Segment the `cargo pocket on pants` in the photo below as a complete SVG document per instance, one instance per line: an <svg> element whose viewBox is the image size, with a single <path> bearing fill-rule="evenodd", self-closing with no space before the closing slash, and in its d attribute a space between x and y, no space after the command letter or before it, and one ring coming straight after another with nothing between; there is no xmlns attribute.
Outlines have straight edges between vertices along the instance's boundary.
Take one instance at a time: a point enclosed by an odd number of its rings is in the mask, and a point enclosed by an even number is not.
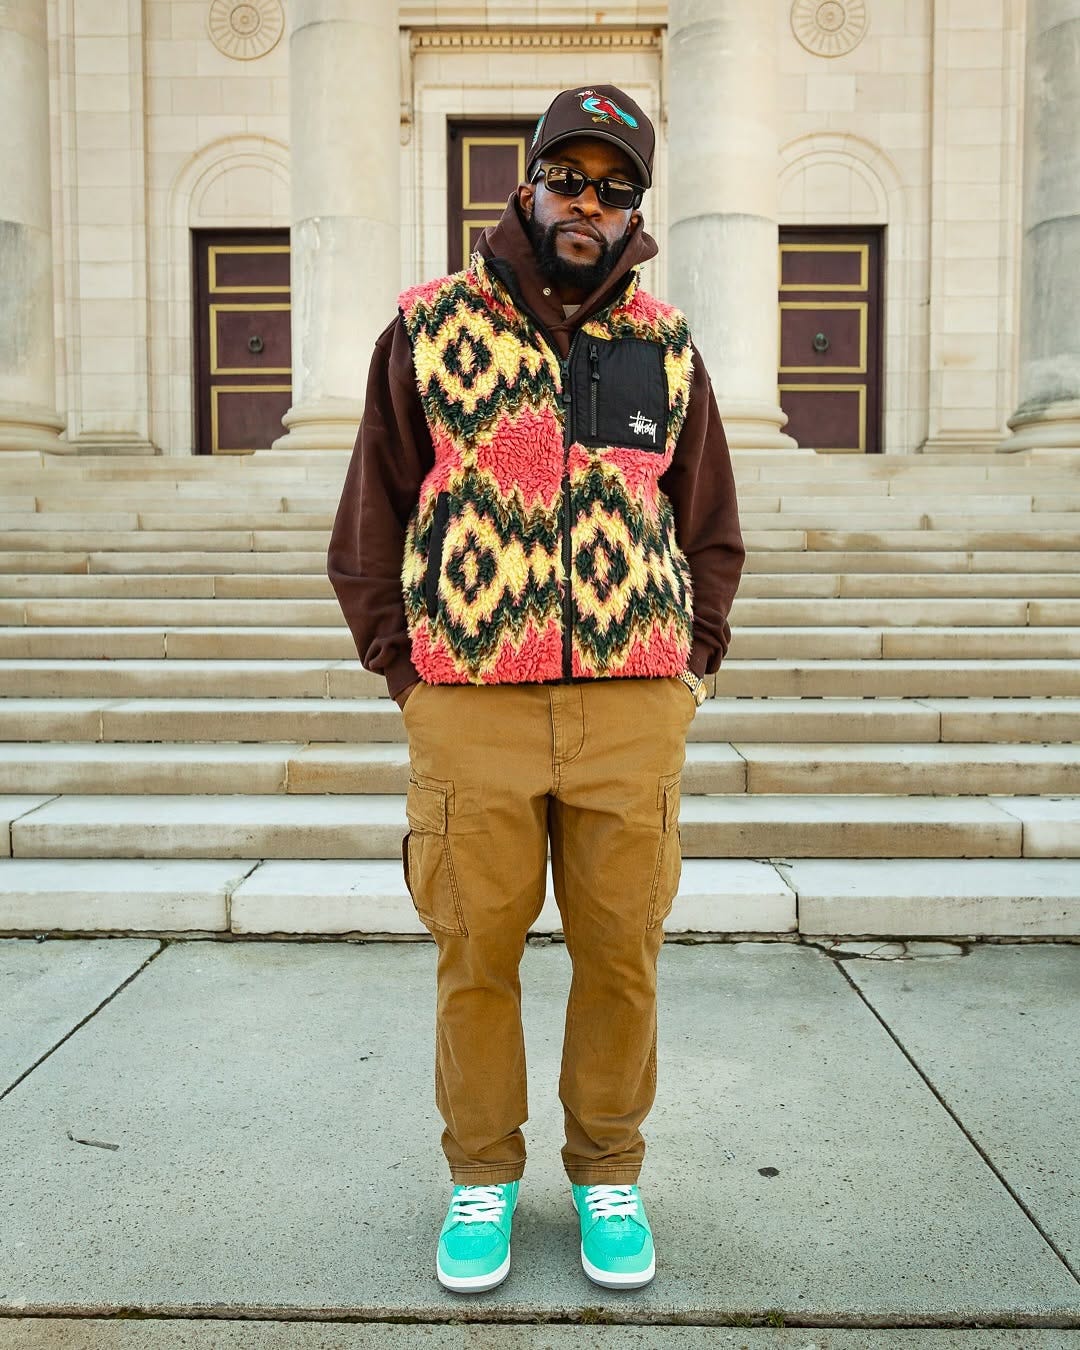
<svg viewBox="0 0 1080 1350"><path fill-rule="evenodd" d="M681 772L660 777L657 794L657 806L661 813L662 825L648 913L647 928L652 928L662 923L671 911L681 878L681 835L678 824L681 790Z"/></svg>
<svg viewBox="0 0 1080 1350"><path fill-rule="evenodd" d="M453 810L453 782L424 778L412 775L408 783L406 806L409 829L402 842L403 865L405 880L419 917L428 929L466 936L467 930L462 913L448 834L448 819Z"/></svg>

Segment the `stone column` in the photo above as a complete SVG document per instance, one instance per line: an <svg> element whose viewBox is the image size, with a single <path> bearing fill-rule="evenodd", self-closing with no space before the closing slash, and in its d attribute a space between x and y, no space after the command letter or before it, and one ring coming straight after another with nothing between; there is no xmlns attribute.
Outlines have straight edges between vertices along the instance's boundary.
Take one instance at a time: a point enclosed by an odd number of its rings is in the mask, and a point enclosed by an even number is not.
<svg viewBox="0 0 1080 1350"><path fill-rule="evenodd" d="M399 241L399 181L400 125L398 10L397 0L294 0L290 7L290 92L292 356L293 404L283 419L289 433L274 442L271 450L351 449L361 415L368 364L377 335L394 316L400 284Z"/></svg>
<svg viewBox="0 0 1080 1350"><path fill-rule="evenodd" d="M51 185L46 0L10 0L0 5L0 185L0 451L67 451L58 434L65 424L56 411L51 218Z"/></svg>
<svg viewBox="0 0 1080 1350"><path fill-rule="evenodd" d="M731 447L797 449L796 442L780 430L787 420L777 400L778 262L777 183L778 175L776 6L733 0L670 0L668 37L669 275L672 300L688 315L695 341L709 371Z"/></svg>
<svg viewBox="0 0 1080 1350"><path fill-rule="evenodd" d="M1004 422L1012 404L1017 316L1013 283L1019 248L1019 148L1017 143L1023 34L1015 0L980 0L978 14L949 4L934 4L931 115L929 344L927 437L920 448L923 453L996 450L1002 439Z"/></svg>
<svg viewBox="0 0 1080 1350"><path fill-rule="evenodd" d="M1020 405L1007 423L1015 433L998 447L1009 451L1036 448L1080 450L1080 210L1080 0L1029 0L1026 50L1023 221L1019 387Z"/></svg>

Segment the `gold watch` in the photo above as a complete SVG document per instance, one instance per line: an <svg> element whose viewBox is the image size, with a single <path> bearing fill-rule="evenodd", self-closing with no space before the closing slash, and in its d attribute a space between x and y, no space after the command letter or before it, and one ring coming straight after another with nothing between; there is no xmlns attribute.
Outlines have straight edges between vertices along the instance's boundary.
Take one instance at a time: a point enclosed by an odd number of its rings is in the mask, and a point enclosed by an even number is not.
<svg viewBox="0 0 1080 1350"><path fill-rule="evenodd" d="M701 707L707 696L707 687L704 680L691 670L687 668L679 673L678 678L686 685L693 695L697 705Z"/></svg>

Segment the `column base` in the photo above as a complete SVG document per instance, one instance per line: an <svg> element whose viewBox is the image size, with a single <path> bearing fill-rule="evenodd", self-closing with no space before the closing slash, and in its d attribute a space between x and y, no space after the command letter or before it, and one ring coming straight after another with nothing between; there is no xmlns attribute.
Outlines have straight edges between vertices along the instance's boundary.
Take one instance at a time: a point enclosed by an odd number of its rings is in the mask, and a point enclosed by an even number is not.
<svg viewBox="0 0 1080 1350"><path fill-rule="evenodd" d="M0 452L18 452L68 454L73 453L72 447L66 442L61 440L59 433L64 429L65 421L52 410L45 407L26 404L0 405Z"/></svg>
<svg viewBox="0 0 1080 1350"><path fill-rule="evenodd" d="M161 449L153 443L136 434L117 433L108 437L80 436L68 441L72 453L87 456L114 456L121 455L144 456L158 456L162 454Z"/></svg>
<svg viewBox="0 0 1080 1350"><path fill-rule="evenodd" d="M801 446L792 438L779 429L788 419L780 406L765 402L719 399L717 401L729 449L763 449L812 454L814 449Z"/></svg>
<svg viewBox="0 0 1080 1350"><path fill-rule="evenodd" d="M1007 420L1014 434L996 445L996 450L1010 453L1025 450L1058 450L1080 452L1080 400L1065 400L1028 412L1018 412Z"/></svg>
<svg viewBox="0 0 1080 1350"><path fill-rule="evenodd" d="M291 407L281 420L287 430L286 434L272 442L266 451L261 449L255 453L290 452L353 449L363 411L362 400L340 399L325 399Z"/></svg>
<svg viewBox="0 0 1080 1350"><path fill-rule="evenodd" d="M973 434L958 434L954 435L946 433L930 437L919 447L917 453L930 455L935 454L982 454L993 453L1001 448L1002 436L990 436L980 437Z"/></svg>

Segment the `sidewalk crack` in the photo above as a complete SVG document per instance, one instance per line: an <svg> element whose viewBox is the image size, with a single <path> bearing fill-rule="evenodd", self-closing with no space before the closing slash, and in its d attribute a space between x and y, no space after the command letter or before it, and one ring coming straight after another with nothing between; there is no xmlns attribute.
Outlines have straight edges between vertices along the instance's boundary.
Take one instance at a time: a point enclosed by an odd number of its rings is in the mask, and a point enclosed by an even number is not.
<svg viewBox="0 0 1080 1350"><path fill-rule="evenodd" d="M93 1007L49 1048L33 1062L6 1087L0 1090L0 1103L41 1065L114 999L166 950L169 944L159 939L158 950L150 953L144 961ZM38 942L46 939L38 937Z"/></svg>
<svg viewBox="0 0 1080 1350"><path fill-rule="evenodd" d="M837 968L870 1013L876 1020L942 1108L946 1112L989 1170L996 1178L1076 1283L1080 1286L1080 1271L1071 1262L1061 1247L1046 1231L1027 1204L947 1101L892 1028L871 1002L866 994L845 968L846 962L837 960Z"/></svg>

